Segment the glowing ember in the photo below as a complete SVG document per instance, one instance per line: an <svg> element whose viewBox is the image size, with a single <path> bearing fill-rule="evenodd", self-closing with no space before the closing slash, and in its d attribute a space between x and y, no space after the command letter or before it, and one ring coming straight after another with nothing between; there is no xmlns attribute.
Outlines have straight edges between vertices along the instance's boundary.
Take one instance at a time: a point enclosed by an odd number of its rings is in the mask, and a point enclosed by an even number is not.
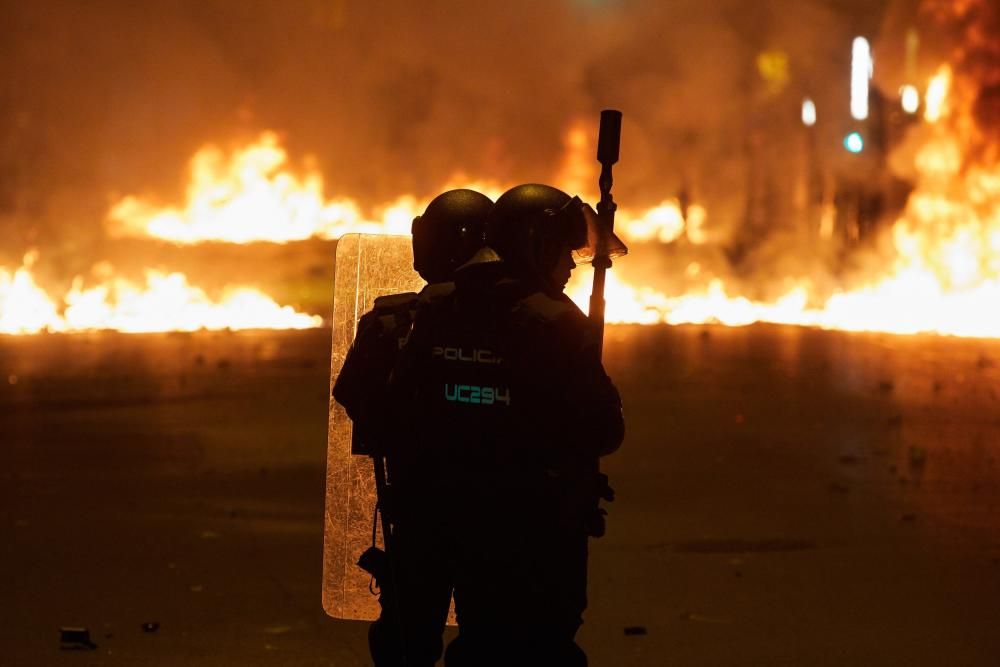
<svg viewBox="0 0 1000 667"><path fill-rule="evenodd" d="M12 274L0 267L0 333L24 333L78 331L109 329L132 333L146 332L239 329L299 329L320 326L323 318L297 312L289 306L280 306L260 291L246 287L227 288L219 301L213 301L203 290L190 285L183 274L146 271L146 285L136 285L119 277L85 290L79 278L65 297L64 313L60 314L55 302L36 285L27 265Z"/></svg>

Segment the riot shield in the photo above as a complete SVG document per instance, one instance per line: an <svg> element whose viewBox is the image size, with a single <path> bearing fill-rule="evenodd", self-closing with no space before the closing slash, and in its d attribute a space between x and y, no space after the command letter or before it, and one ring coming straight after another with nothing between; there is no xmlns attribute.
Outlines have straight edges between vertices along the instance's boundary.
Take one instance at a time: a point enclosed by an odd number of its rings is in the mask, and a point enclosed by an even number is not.
<svg viewBox="0 0 1000 667"><path fill-rule="evenodd" d="M329 409L323 584L323 607L330 616L340 619L371 620L377 618L379 611L377 599L370 590L370 577L357 564L358 557L371 545L376 494L372 459L351 454L352 425L343 408L331 398ZM377 297L404 292L418 291L425 284L412 267L411 239L405 236L351 234L340 238L336 248L332 329L331 390L343 365L346 354L354 338L359 318L371 309ZM379 546L383 546L378 530Z"/></svg>

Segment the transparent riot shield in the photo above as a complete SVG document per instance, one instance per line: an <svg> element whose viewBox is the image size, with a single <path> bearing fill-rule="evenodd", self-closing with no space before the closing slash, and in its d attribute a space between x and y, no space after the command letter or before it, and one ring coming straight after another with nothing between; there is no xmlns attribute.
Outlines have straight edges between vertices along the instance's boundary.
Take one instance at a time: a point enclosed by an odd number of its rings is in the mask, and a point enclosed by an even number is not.
<svg viewBox="0 0 1000 667"><path fill-rule="evenodd" d="M343 408L331 398L329 408L323 583L323 607L330 616L341 619L372 620L379 615L378 599L370 591L370 577L357 564L358 557L371 545L376 494L372 459L351 454L352 425ZM354 338L359 318L371 308L376 297L404 292L418 291L425 284L412 267L411 241L409 237L359 234L343 236L337 243L332 324L331 388L342 367L347 352ZM381 547L381 531L377 531L378 542Z"/></svg>

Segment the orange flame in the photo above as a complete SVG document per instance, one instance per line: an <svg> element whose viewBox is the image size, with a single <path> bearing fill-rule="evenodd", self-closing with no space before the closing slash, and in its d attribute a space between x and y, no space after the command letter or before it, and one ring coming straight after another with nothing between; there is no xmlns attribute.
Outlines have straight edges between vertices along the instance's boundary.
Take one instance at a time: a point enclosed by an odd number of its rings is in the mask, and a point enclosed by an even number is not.
<svg viewBox="0 0 1000 667"><path fill-rule="evenodd" d="M915 158L919 179L904 211L891 230L893 253L888 270L857 289L836 293L818 303L810 284L804 281L790 286L782 297L771 303L759 303L728 293L722 280L712 280L704 291L671 298L647 288L630 286L610 277L607 289L609 322L719 323L729 325L768 322L857 331L878 331L903 334L930 332L959 336L1000 337L1000 202L1000 164L964 165L963 149L973 132L957 101L948 96L954 85L950 68L941 67L929 86L926 119L935 122L932 134ZM590 293L585 275L575 278L568 293L584 308Z"/></svg>
<svg viewBox="0 0 1000 667"><path fill-rule="evenodd" d="M36 285L30 269L37 255L32 252L25 256L23 266L12 273L0 266L0 333L13 334L36 333L43 331L61 331L65 329L65 323L59 315L55 304L42 289Z"/></svg>
<svg viewBox="0 0 1000 667"><path fill-rule="evenodd" d="M256 241L284 242L315 237L333 239L348 233L408 233L415 201L408 196L382 207L382 217L377 220L366 220L357 204L349 199L324 201L322 176L314 169L306 169L301 177L286 170L288 158L275 133L266 131L255 143L228 156L216 146L205 146L192 157L186 205L182 208L161 207L136 196L125 197L112 208L109 218L115 224L114 231L121 235L150 236L186 244L212 240L240 243Z"/></svg>
<svg viewBox="0 0 1000 667"><path fill-rule="evenodd" d="M280 306L260 291L244 287L226 288L221 299L215 302L202 289L190 285L183 274L146 271L146 285L136 285L122 278L112 278L97 286L84 289L82 279L77 278L64 298L64 308L61 314L54 300L36 284L30 271L31 257L12 274L0 267L0 333L70 332L109 329L132 333L147 332L266 328L297 329L320 326L323 318L298 312L288 306Z"/></svg>
<svg viewBox="0 0 1000 667"><path fill-rule="evenodd" d="M214 240L239 244L260 241L280 243L311 238L336 239L348 233L388 234L408 234L413 218L422 212L430 200L407 194L372 208L368 214L358 202L349 198L325 199L322 176L315 169L306 168L300 176L289 170L288 157L275 132L264 132L255 143L227 155L213 144L201 148L190 161L187 200L183 208L163 207L137 196L126 196L113 206L108 217L114 235L152 237L184 245ZM669 200L647 211L620 210L618 216L620 233L628 240L669 242L684 233L685 221L678 202ZM583 194L596 180L593 156L595 149L582 123L574 123L564 138L566 156L556 181L564 191ZM508 188L495 183L471 180L458 174L442 187L442 191L462 187L475 189L495 199ZM705 209L695 205L688 211L689 231L704 222Z"/></svg>
<svg viewBox="0 0 1000 667"><path fill-rule="evenodd" d="M931 80L925 94L925 107L924 116L927 121L933 123L938 122L945 114L947 110L946 106L949 90L952 84L952 71L948 65L942 65Z"/></svg>
<svg viewBox="0 0 1000 667"><path fill-rule="evenodd" d="M719 277L706 276L704 287L671 296L646 285L629 284L615 271L608 276L607 321L644 323L719 323L736 327L758 321L839 329L1000 337L1000 192L1000 164L965 165L975 130L967 100L957 93L963 83L946 66L939 69L927 87L924 116L931 130L914 163L919 176L904 212L891 230L892 254L884 259L885 270L850 290L822 296L808 280L789 280L781 298L763 304L739 295ZM253 241L281 242L309 238L333 239L350 232L403 234L427 202L410 194L366 211L351 198L326 199L320 174L312 167L294 174L276 134L268 132L249 146L230 155L211 145L202 149L192 158L187 200L183 208L161 207L138 197L126 197L113 207L110 217L118 233L165 239L184 244L212 240L242 243ZM0 269L0 332L71 331L107 327L130 331L155 331L172 329L317 326L321 319L280 306L261 292L234 289L216 303L181 274L148 273L143 287L115 279L86 290L77 281L60 306L36 285L28 262L13 273ZM670 243L682 237L695 244L708 243L705 208L668 199L652 209L618 211L618 232L628 241ZM575 123L565 137L566 156L556 184L576 194L596 179L591 135ZM586 272L578 272L567 292L585 309L589 296ZM505 189L494 183L473 183L457 177L444 188L473 187L495 198Z"/></svg>

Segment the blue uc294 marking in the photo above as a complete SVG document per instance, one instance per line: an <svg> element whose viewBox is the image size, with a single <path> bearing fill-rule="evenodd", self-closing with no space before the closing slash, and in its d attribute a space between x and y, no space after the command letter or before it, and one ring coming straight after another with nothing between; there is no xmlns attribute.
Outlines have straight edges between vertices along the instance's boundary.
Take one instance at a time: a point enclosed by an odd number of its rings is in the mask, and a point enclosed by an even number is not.
<svg viewBox="0 0 1000 667"><path fill-rule="evenodd" d="M445 383L445 400L452 402L491 405L501 403L510 407L510 389L498 387Z"/></svg>

